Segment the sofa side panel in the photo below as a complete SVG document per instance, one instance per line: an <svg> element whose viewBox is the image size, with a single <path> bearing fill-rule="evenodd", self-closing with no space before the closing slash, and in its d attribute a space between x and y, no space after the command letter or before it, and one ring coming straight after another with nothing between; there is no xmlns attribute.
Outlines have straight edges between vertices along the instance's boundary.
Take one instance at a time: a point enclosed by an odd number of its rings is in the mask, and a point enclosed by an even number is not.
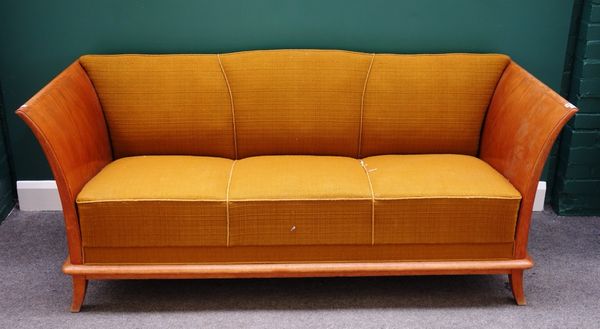
<svg viewBox="0 0 600 329"><path fill-rule="evenodd" d="M23 119L33 132L44 151L57 183L65 220L71 263L82 263L81 238L75 202L75 198L84 185L113 159L105 122L100 104L93 87L85 72L78 62L74 62L18 110L17 115Z"/></svg>
<svg viewBox="0 0 600 329"><path fill-rule="evenodd" d="M575 107L518 65L512 62L505 71L497 87L488 111L482 134L480 153L480 158L488 163L506 177L519 191L523 197L520 208L516 232L515 254L518 259L525 257L531 215L537 184L549 152L561 129L577 110Z"/></svg>

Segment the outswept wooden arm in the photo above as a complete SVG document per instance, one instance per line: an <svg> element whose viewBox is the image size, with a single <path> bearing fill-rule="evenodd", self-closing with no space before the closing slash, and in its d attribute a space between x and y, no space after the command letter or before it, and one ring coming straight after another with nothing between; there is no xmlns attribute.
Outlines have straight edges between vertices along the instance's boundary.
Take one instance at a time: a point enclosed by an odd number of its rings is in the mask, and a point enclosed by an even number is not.
<svg viewBox="0 0 600 329"><path fill-rule="evenodd" d="M480 150L480 158L488 163L506 177L522 193L522 199L518 217L515 240L515 258L525 258L533 204L540 176L549 153L555 140L565 124L578 111L575 107L518 65L512 61L508 66L500 80L491 102L483 128Z"/></svg>
<svg viewBox="0 0 600 329"><path fill-rule="evenodd" d="M33 132L43 149L54 175L58 188L64 215L69 251L70 261L78 264L82 263L81 237L75 199L85 184L113 159L104 116L96 92L85 71L78 62L72 64L15 112L19 117L23 119Z"/></svg>

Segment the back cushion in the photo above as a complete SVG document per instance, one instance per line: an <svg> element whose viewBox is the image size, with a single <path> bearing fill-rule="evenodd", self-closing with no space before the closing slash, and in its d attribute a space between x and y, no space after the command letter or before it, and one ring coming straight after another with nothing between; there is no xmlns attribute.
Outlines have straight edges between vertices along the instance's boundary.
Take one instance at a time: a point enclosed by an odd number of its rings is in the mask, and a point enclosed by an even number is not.
<svg viewBox="0 0 600 329"><path fill-rule="evenodd" d="M499 78L510 59L503 55L459 54L431 55L415 55L369 54L331 50L274 50L241 52L219 55L84 55L80 60L95 87L104 111L115 157L164 154L217 156L231 158L276 154L332 155L363 157L385 154L434 153L477 154L481 127L490 100Z"/></svg>
<svg viewBox="0 0 600 329"><path fill-rule="evenodd" d="M278 50L274 51L253 51L227 54L220 56L232 91L235 112L238 152L239 158L268 154L294 154L356 156L358 151L358 140L360 127L361 99L367 72L372 56L367 54L339 51L315 50Z"/></svg>
<svg viewBox="0 0 600 329"><path fill-rule="evenodd" d="M233 131L233 122L229 91L216 55L89 55L80 58L80 62L87 72L96 90L105 114L115 158L137 155L157 155L161 154L217 156L231 158L235 157Z"/></svg>
<svg viewBox="0 0 600 329"><path fill-rule="evenodd" d="M421 55L390 55L383 54L375 56L365 91L361 150L359 156L368 156L388 154L435 153L449 153L477 155L481 128L486 111L498 81L510 59L503 55L467 54Z"/></svg>

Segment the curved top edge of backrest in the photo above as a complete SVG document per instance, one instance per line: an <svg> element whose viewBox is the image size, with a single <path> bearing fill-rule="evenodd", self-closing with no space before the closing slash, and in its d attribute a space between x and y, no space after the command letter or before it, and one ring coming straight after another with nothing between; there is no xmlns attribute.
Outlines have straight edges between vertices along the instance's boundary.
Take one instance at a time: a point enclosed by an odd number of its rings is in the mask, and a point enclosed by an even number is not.
<svg viewBox="0 0 600 329"><path fill-rule="evenodd" d="M429 53L403 53L381 52L367 52L339 49L327 49L305 48L282 48L280 49L265 49L247 50L227 52L195 53L126 53L104 54L85 54L80 56L80 60L89 57L106 57L129 56L154 56L158 57L163 56L212 56L219 55L223 56L247 53L268 52L298 52L302 51L309 52L334 52L364 55L366 54L404 56L444 56L461 55L484 56L504 56L510 60L510 56L501 53L475 52L451 52Z"/></svg>

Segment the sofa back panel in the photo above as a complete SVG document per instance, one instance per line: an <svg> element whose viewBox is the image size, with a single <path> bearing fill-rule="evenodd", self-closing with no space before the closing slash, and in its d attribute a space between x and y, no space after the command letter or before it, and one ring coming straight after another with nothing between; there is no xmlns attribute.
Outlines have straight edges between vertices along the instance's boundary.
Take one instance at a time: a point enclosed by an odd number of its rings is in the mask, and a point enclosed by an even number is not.
<svg viewBox="0 0 600 329"><path fill-rule="evenodd" d="M238 154L239 158L261 155L290 154L356 156L358 152L358 141L360 128L361 104L365 80L373 55L341 51L317 50L276 50L274 51L251 51L221 55L222 64L231 88L235 114Z"/></svg>
<svg viewBox="0 0 600 329"><path fill-rule="evenodd" d="M232 112L229 91L216 55L90 55L81 57L80 62L87 72L95 88L103 108L109 131L115 158L138 155L157 155L164 154L217 156L231 158L235 157Z"/></svg>
<svg viewBox="0 0 600 329"><path fill-rule="evenodd" d="M272 50L242 52L219 55L87 55L80 59L96 90L104 111L115 157L164 154L216 156L234 158L262 155L292 154L364 157L385 154L440 153L477 154L482 123L493 92L502 73L510 59L503 55L468 54L420 55L371 54L331 50Z"/></svg>
<svg viewBox="0 0 600 329"><path fill-rule="evenodd" d="M377 54L374 59L364 95L363 122L359 157L387 154L447 153L477 155L482 123L493 93L501 75L510 60L507 56L490 54L399 55Z"/></svg>

